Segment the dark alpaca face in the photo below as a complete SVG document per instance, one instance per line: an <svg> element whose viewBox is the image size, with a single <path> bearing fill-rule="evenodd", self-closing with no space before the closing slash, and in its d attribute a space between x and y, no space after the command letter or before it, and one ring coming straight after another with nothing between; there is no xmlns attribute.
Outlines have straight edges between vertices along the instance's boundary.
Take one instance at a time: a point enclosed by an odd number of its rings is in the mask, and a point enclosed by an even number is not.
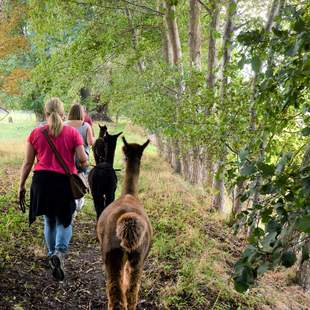
<svg viewBox="0 0 310 310"><path fill-rule="evenodd" d="M106 125L102 126L99 124L100 132L99 131L99 136L100 138L104 138L104 137L107 132L107 126Z"/></svg>
<svg viewBox="0 0 310 310"><path fill-rule="evenodd" d="M144 150L148 144L149 144L150 140L148 140L142 145L141 145L134 143L129 144L123 136L123 139L124 145L122 149L125 156L125 160L135 161L139 162L140 161Z"/></svg>
<svg viewBox="0 0 310 310"><path fill-rule="evenodd" d="M119 133L114 135L110 135L107 131L104 137L105 145L108 151L106 152L114 152L116 147L118 137L123 133L121 132Z"/></svg>

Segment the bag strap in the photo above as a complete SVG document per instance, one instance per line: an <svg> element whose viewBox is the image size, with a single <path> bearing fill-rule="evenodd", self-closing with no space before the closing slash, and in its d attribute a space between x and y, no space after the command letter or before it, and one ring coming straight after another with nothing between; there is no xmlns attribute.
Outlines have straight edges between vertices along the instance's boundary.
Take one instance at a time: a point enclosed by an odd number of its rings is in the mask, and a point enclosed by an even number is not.
<svg viewBox="0 0 310 310"><path fill-rule="evenodd" d="M59 153L56 148L54 144L48 134L48 132L46 128L45 127L42 131L42 132L46 138L48 143L55 155L58 161L64 170L67 175L71 175L71 174L68 167Z"/></svg>

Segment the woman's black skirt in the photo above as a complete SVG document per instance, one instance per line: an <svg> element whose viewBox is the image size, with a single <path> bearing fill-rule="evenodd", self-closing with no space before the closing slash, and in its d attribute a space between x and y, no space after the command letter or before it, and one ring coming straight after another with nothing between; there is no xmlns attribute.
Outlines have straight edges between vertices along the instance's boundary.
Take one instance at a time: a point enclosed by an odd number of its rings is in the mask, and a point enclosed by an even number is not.
<svg viewBox="0 0 310 310"><path fill-rule="evenodd" d="M66 227L70 225L72 220L72 216L76 208L75 200L74 200L67 175L50 171L36 171L33 175L30 194L29 226L36 220L36 216L45 215L49 217L58 217L61 224L62 224Z"/></svg>

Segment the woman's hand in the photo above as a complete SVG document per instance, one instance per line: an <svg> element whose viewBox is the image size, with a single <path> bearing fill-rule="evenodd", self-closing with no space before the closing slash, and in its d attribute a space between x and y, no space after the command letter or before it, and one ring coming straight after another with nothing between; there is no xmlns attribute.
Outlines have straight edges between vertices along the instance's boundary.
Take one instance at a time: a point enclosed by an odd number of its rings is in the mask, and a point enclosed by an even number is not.
<svg viewBox="0 0 310 310"><path fill-rule="evenodd" d="M26 209L26 202L25 198L26 194L26 190L24 186L20 186L19 189L18 197L19 203L20 208L23 213L25 213Z"/></svg>
<svg viewBox="0 0 310 310"><path fill-rule="evenodd" d="M26 153L24 161L22 166L20 180L19 190L18 195L19 205L22 212L25 212L26 207L25 194L26 194L25 183L33 165L35 157L35 151L33 147L30 143L31 142L27 142L26 147Z"/></svg>
<svg viewBox="0 0 310 310"><path fill-rule="evenodd" d="M82 168L86 168L88 165L88 158L86 153L85 152L83 145L79 145L76 149L76 153L79 160L79 163Z"/></svg>

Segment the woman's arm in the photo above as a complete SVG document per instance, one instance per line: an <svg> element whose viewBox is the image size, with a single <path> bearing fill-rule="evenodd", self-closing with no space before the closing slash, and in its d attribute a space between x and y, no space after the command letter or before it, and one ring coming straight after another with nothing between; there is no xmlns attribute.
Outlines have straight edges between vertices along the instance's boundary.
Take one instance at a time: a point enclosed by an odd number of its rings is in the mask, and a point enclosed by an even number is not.
<svg viewBox="0 0 310 310"><path fill-rule="evenodd" d="M30 142L27 142L26 148L26 152L23 164L21 169L21 173L19 187L19 192L24 191L25 191L25 183L28 177L33 165L35 157L35 151L33 147Z"/></svg>
<svg viewBox="0 0 310 310"><path fill-rule="evenodd" d="M94 142L94 137L92 129L90 126L88 126L87 131L87 141L88 145L92 146Z"/></svg>
<svg viewBox="0 0 310 310"><path fill-rule="evenodd" d="M76 147L76 154L79 160L79 163L82 168L87 167L88 165L88 158L83 145L80 145Z"/></svg>

